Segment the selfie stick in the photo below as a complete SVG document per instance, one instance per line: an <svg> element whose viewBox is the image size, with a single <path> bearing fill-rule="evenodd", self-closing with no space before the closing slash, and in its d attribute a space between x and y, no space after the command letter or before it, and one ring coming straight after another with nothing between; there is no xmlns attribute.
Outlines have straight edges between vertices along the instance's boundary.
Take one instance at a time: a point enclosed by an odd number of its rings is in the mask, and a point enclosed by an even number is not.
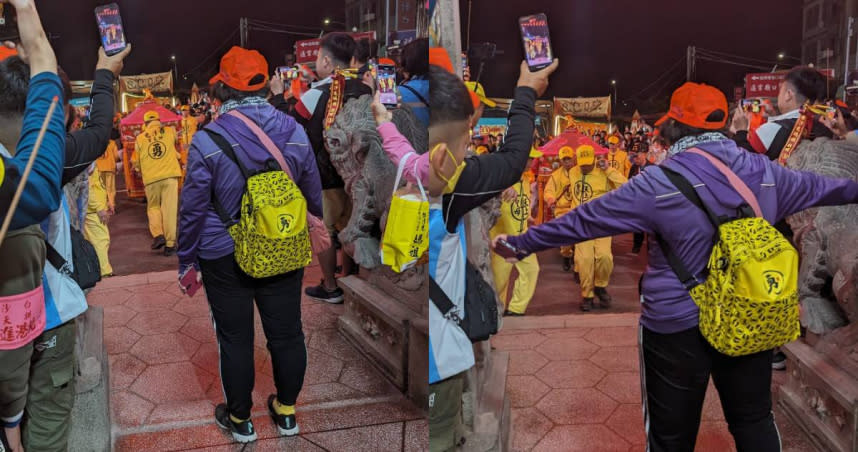
<svg viewBox="0 0 858 452"><path fill-rule="evenodd" d="M56 95L52 101L47 113L33 149L15 192L8 211L4 219L0 233L0 246L1 246L10 225L14 213L16 209L37 155L46 132L51 118L58 103L58 98Z"/></svg>

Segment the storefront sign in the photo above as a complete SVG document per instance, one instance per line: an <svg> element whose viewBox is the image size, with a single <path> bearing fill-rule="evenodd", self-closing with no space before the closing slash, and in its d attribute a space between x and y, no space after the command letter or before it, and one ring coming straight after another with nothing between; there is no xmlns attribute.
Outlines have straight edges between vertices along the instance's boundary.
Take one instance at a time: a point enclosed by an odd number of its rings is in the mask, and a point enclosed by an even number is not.
<svg viewBox="0 0 858 452"><path fill-rule="evenodd" d="M314 63L316 61L320 47L321 38L319 38L299 41L295 42L295 59L298 64ZM357 41L366 38L375 39L375 31L368 32L348 33Z"/></svg>
<svg viewBox="0 0 858 452"><path fill-rule="evenodd" d="M154 93L163 93L167 92L172 93L173 87L173 81L172 72L162 72L164 73L145 74L134 76L120 76L120 88L122 92L142 94L147 89Z"/></svg>
<svg viewBox="0 0 858 452"><path fill-rule="evenodd" d="M746 75L745 88L745 98L751 99L756 98L774 98L778 96L781 84L785 79L788 71L770 73L751 73ZM819 71L828 77L833 79L835 74L833 69L820 69Z"/></svg>

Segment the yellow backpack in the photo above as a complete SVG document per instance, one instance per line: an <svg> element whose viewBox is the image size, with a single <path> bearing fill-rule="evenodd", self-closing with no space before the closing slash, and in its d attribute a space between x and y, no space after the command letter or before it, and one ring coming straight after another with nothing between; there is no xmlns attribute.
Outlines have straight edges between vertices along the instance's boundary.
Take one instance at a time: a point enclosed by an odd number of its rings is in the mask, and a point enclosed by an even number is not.
<svg viewBox="0 0 858 452"><path fill-rule="evenodd" d="M228 213L217 199L213 199L215 208L235 243L235 259L242 271L254 278L264 278L283 274L308 266L313 258L307 220L307 203L300 189L287 173L274 163L264 170L254 173L249 172L236 156L232 147L224 137L208 129L204 129L227 157L237 165L246 181L246 189L241 200L238 222Z"/></svg>
<svg viewBox="0 0 858 452"><path fill-rule="evenodd" d="M729 356L743 356L775 348L798 338L800 333L798 293L798 253L791 243L762 216L758 201L746 184L719 160L702 151L694 149L688 151L705 157L724 174L747 203L741 218L722 221L702 201L691 183L680 174L662 166L664 173L686 198L704 211L716 230L716 240L707 267L708 274L703 282L687 270L660 236L658 240L674 271L689 291L692 298L699 308L699 327L702 334L715 349Z"/></svg>

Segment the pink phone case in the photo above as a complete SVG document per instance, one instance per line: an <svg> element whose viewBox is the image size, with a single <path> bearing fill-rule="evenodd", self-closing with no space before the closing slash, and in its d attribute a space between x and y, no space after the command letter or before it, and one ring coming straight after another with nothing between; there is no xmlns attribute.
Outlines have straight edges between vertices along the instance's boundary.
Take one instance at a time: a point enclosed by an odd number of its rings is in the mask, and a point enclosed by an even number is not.
<svg viewBox="0 0 858 452"><path fill-rule="evenodd" d="M183 276L180 282L182 286L186 288L186 294L191 297L202 287L202 282L197 280L197 273L196 269L192 268Z"/></svg>

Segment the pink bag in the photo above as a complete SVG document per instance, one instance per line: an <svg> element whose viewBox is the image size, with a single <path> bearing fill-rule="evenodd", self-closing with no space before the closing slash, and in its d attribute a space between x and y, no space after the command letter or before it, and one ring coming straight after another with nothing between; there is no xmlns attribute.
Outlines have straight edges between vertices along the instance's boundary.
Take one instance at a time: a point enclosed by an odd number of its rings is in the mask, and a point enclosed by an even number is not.
<svg viewBox="0 0 858 452"><path fill-rule="evenodd" d="M0 350L13 350L21 347L35 340L44 330L46 323L44 292L43 287L39 286L34 290L20 294L0 298Z"/></svg>
<svg viewBox="0 0 858 452"><path fill-rule="evenodd" d="M294 181L291 171L279 149L265 132L249 118L236 110L231 110L228 114L241 120L257 137L272 157L277 161L280 166L289 176ZM307 220L311 245L313 252L318 254L331 248L332 244L330 235L322 219L307 211Z"/></svg>

